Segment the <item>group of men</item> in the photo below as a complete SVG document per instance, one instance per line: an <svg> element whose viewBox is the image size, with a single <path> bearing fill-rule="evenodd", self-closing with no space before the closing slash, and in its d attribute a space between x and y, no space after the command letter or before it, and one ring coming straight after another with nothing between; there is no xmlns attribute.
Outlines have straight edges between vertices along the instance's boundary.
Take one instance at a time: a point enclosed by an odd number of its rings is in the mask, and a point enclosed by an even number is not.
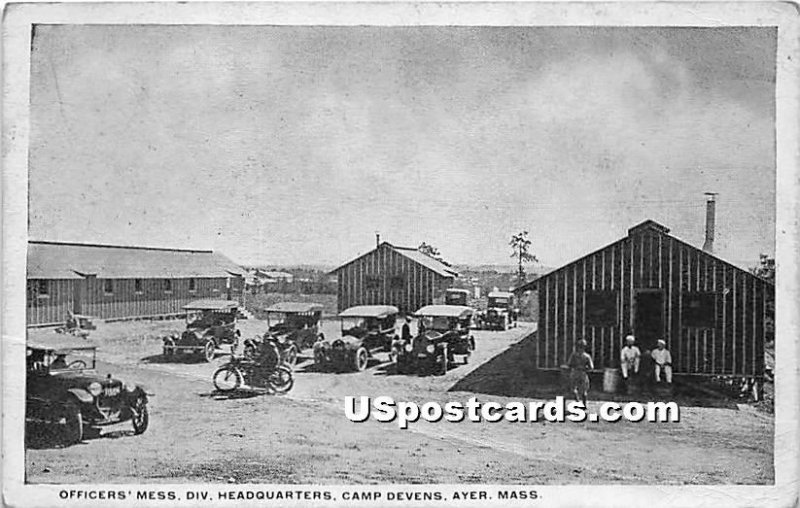
<svg viewBox="0 0 800 508"><path fill-rule="evenodd" d="M576 344L575 349L569 358L568 363L570 371L570 383L572 391L577 401L582 401L585 406L590 385L588 371L595 369L592 358L586 351L587 345L586 341L581 339ZM642 354L633 335L628 335L625 340L625 344L620 353L620 361L622 376L626 384L630 381L631 377L638 377L640 369ZM656 348L648 353L653 362L654 368L653 375L656 383L666 382L668 384L672 384L672 358L664 340L658 339Z"/></svg>

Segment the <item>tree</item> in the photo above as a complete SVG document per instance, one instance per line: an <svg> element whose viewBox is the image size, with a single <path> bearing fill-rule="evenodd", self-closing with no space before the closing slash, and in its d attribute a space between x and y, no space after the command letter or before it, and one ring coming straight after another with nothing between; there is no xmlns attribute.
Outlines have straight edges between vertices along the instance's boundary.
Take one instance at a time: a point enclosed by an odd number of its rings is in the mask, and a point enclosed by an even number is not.
<svg viewBox="0 0 800 508"><path fill-rule="evenodd" d="M440 251L435 247L423 241L418 247L417 250L433 258L447 266L451 266L441 257Z"/></svg>
<svg viewBox="0 0 800 508"><path fill-rule="evenodd" d="M528 231L524 231L512 236L509 245L513 250L510 258L516 258L518 262L518 285L523 285L526 281L524 264L532 262L539 262L535 255L530 252L532 243L528 236Z"/></svg>
<svg viewBox="0 0 800 508"><path fill-rule="evenodd" d="M758 266L750 268L751 273L774 285L775 281L775 259L770 257L766 254L760 254ZM772 289L772 298L768 299L766 307L766 319L765 326L766 328L767 342L774 341L775 320L774 286Z"/></svg>
<svg viewBox="0 0 800 508"><path fill-rule="evenodd" d="M760 254L759 265L750 269L751 273L765 280L774 284L775 280L775 259L770 257L766 254Z"/></svg>

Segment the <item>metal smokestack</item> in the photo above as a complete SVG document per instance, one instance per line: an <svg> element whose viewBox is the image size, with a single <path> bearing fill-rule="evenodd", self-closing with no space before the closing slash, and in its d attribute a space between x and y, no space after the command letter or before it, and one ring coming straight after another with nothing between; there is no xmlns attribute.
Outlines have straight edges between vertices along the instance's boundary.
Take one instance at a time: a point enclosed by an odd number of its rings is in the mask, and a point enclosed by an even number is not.
<svg viewBox="0 0 800 508"><path fill-rule="evenodd" d="M713 253L715 230L715 197L718 193L709 192L705 193L707 199L706 208L706 220L705 241L702 250L708 253Z"/></svg>
<svg viewBox="0 0 800 508"><path fill-rule="evenodd" d="M375 233L376 237L376 247L380 246L380 233L376 231Z"/></svg>

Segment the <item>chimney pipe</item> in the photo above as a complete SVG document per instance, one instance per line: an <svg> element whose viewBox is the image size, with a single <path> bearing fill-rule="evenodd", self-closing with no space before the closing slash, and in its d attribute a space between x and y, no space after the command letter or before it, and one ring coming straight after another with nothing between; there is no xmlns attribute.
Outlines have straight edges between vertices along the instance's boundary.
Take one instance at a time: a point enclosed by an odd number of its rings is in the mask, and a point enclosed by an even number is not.
<svg viewBox="0 0 800 508"><path fill-rule="evenodd" d="M376 231L375 233L376 237L376 247L380 246L380 233Z"/></svg>
<svg viewBox="0 0 800 508"><path fill-rule="evenodd" d="M705 193L707 199L706 208L706 220L705 241L702 250L708 253L713 253L715 230L715 197L718 193L709 192Z"/></svg>

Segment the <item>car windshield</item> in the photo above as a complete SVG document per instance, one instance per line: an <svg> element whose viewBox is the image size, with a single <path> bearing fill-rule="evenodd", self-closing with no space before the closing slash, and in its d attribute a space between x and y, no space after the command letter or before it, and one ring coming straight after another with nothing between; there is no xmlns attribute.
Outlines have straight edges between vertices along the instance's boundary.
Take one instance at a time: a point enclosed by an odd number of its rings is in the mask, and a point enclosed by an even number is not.
<svg viewBox="0 0 800 508"><path fill-rule="evenodd" d="M341 328L342 332L356 332L361 330L366 331L368 328L368 323L366 318L362 317L345 317L341 319Z"/></svg>
<svg viewBox="0 0 800 508"><path fill-rule="evenodd" d="M28 367L33 370L49 370L50 372L63 371L95 369L95 349L82 349L53 351L33 350L29 350L28 359Z"/></svg>
<svg viewBox="0 0 800 508"><path fill-rule="evenodd" d="M423 327L427 330L446 331L450 330L451 326L451 318L444 316L423 316L422 321Z"/></svg>
<svg viewBox="0 0 800 508"><path fill-rule="evenodd" d="M507 307L509 304L509 298L505 297L494 297L489 299L489 307Z"/></svg>

